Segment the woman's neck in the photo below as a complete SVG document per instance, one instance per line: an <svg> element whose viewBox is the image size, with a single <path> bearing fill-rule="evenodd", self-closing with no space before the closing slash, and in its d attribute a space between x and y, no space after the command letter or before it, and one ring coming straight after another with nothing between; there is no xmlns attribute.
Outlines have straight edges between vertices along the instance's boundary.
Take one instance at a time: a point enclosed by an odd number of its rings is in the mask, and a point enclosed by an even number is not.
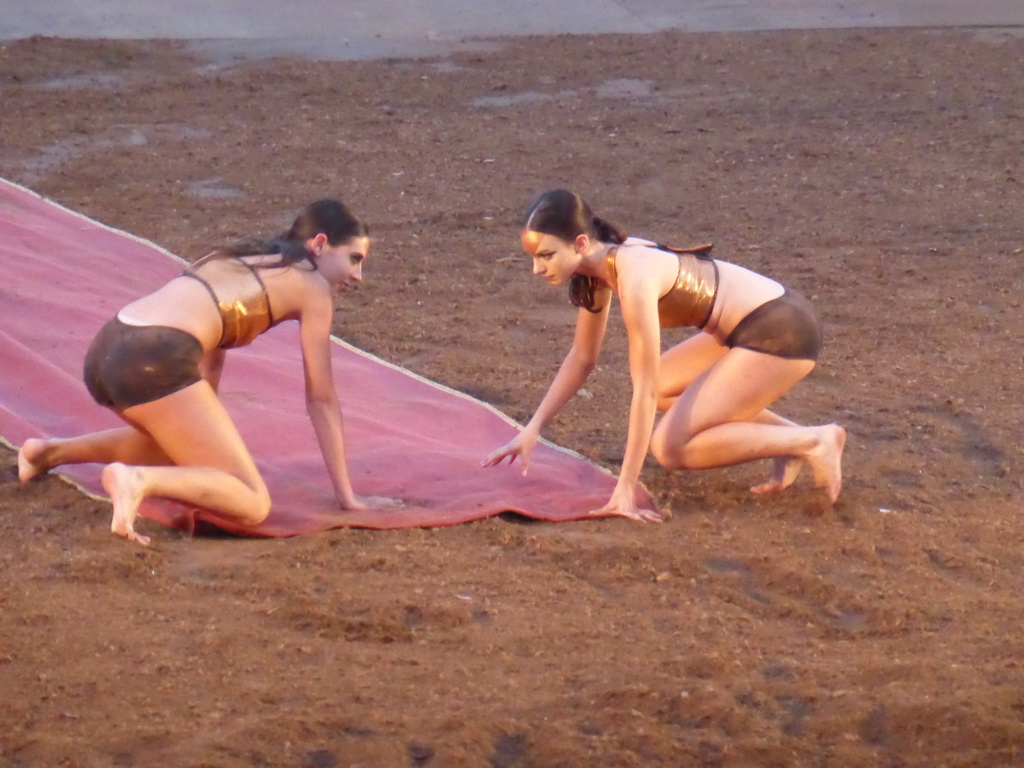
<svg viewBox="0 0 1024 768"><path fill-rule="evenodd" d="M614 283L613 267L609 263L608 255L611 250L618 247L615 243L593 242L582 255L580 263L576 271L577 273L595 277L609 283Z"/></svg>

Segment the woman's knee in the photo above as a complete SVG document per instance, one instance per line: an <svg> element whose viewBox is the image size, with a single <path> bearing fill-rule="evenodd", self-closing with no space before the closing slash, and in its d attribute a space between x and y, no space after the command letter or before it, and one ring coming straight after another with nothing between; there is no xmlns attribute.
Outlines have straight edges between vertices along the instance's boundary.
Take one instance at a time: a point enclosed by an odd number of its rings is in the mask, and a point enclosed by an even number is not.
<svg viewBox="0 0 1024 768"><path fill-rule="evenodd" d="M650 447L650 453L661 466L671 470L688 468L686 459L688 436L673 436L662 430L656 430L651 440Z"/></svg>
<svg viewBox="0 0 1024 768"><path fill-rule="evenodd" d="M251 526L257 525L262 522L268 517L271 506L271 500L269 492L261 479L252 489L252 498L241 516L240 522L244 525Z"/></svg>

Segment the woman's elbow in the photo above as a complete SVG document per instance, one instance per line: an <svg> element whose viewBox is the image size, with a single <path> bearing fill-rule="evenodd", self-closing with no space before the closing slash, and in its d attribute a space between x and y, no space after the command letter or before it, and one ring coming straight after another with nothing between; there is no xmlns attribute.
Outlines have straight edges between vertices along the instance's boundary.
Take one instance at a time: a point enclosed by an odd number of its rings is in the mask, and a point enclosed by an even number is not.
<svg viewBox="0 0 1024 768"><path fill-rule="evenodd" d="M587 351L574 350L570 355L570 359L575 368L583 377L587 377L596 367L598 359L597 355L591 352Z"/></svg>
<svg viewBox="0 0 1024 768"><path fill-rule="evenodd" d="M307 392L305 401L307 414L311 416L321 413L331 409L335 405L336 399L332 394L328 393Z"/></svg>

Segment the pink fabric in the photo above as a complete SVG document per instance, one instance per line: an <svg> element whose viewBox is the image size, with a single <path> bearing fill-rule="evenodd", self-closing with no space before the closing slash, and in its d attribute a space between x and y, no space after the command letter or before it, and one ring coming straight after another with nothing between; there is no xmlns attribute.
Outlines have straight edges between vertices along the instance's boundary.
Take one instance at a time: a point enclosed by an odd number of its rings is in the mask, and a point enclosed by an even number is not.
<svg viewBox="0 0 1024 768"><path fill-rule="evenodd" d="M398 497L408 502L401 510L339 511L305 410L297 322L275 327L249 347L228 353L220 391L270 488L274 506L268 519L257 527L233 532L266 537L305 534L342 526L393 528L455 524L508 511L551 521L578 519L607 502L615 481L606 471L576 454L548 443L537 446L528 476L523 477L518 465L481 469L480 459L513 437L518 427L490 406L373 357L338 340L333 359L336 380L344 411L352 477L357 494ZM0 367L0 434L9 445L20 446L28 437L69 436L123 425L116 416L92 402L81 380L82 359L95 332L122 306L180 273L183 262L152 244L87 219L0 178ZM143 514L171 527L187 527L190 510L171 502L147 502ZM60 473L88 493L102 495L98 464L62 467Z"/></svg>

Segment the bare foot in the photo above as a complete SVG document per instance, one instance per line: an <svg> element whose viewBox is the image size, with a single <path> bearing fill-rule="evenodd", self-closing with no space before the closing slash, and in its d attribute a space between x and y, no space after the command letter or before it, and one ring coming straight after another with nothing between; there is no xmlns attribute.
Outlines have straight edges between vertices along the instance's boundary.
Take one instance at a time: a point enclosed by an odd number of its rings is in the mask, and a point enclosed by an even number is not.
<svg viewBox="0 0 1024 768"><path fill-rule="evenodd" d="M134 524L143 495L143 487L139 469L119 463L114 463L105 467L100 478L104 488L110 496L113 503L113 515L111 525L111 531L139 544L148 545L151 539L134 531Z"/></svg>
<svg viewBox="0 0 1024 768"><path fill-rule="evenodd" d="M40 439L26 439L18 453L18 468L19 478L22 483L26 483L35 477L48 471L52 467L44 458L51 441Z"/></svg>
<svg viewBox="0 0 1024 768"><path fill-rule="evenodd" d="M769 481L751 488L752 493L761 494L777 493L791 486L797 478L804 464L803 460L795 456L784 456L773 459L773 470Z"/></svg>
<svg viewBox="0 0 1024 768"><path fill-rule="evenodd" d="M834 503L840 493L842 484L841 459L846 439L846 430L840 426L832 424L820 428L820 439L818 445L808 454L807 459L813 469L816 485L825 489L830 501Z"/></svg>

